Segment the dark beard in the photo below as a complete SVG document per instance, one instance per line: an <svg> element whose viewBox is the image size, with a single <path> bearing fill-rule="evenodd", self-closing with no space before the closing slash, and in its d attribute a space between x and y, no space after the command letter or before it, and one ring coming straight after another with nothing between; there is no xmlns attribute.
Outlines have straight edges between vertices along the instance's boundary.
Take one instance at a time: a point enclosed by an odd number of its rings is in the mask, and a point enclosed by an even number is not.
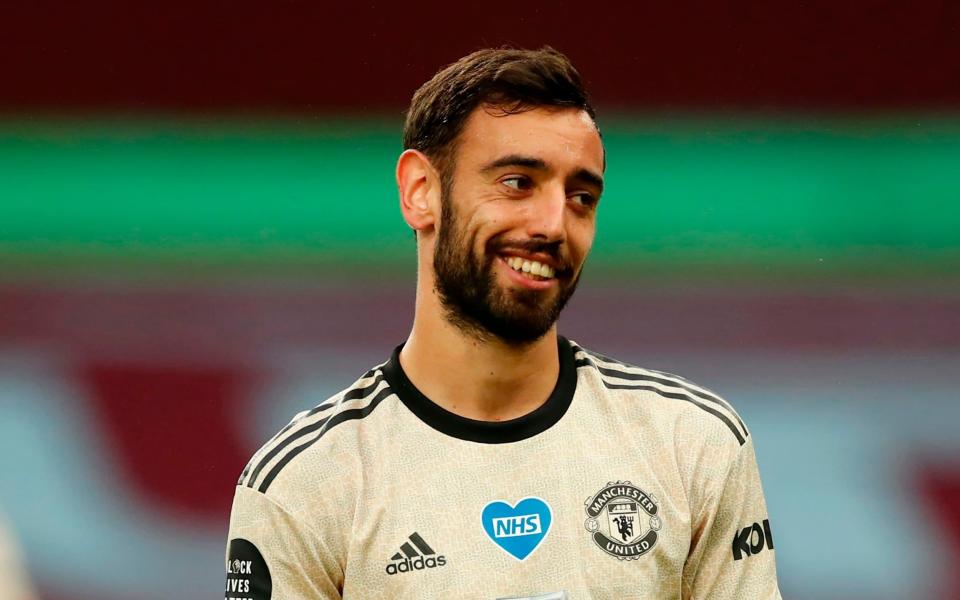
<svg viewBox="0 0 960 600"><path fill-rule="evenodd" d="M433 260L437 291L448 321L469 335L485 340L491 335L509 345L518 346L529 344L543 337L553 325L575 290L579 279L579 273L571 279L572 271L559 257L559 244L536 241L508 242L494 238L487 244L485 260L478 257L470 240L466 239L459 225L450 197L446 196L442 203L441 223ZM543 300L543 292L525 289L502 289L496 284L493 264L499 248L521 249L530 252L547 252L564 265L555 272L561 289L550 303Z"/></svg>

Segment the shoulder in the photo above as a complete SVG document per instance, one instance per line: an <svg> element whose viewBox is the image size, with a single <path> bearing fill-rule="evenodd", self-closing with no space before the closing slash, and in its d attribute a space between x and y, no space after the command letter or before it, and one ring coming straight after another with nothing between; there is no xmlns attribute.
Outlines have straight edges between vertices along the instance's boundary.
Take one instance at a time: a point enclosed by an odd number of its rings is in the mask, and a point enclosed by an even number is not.
<svg viewBox="0 0 960 600"><path fill-rule="evenodd" d="M572 341L576 368L589 370L593 374L604 392L640 401L646 401L656 407L657 411L669 413L685 431L704 435L717 436L720 440L733 441L738 447L746 444L750 434L739 414L728 401L705 387L674 374L630 364L584 348Z"/></svg>
<svg viewBox="0 0 960 600"><path fill-rule="evenodd" d="M297 415L254 454L243 470L237 485L250 488L264 494L283 495L282 487L297 486L297 479L290 474L299 471L299 463L306 461L312 463L317 462L327 468L309 470L316 480L303 483L315 486L327 471L337 471L350 452L338 456L331 446L349 444L351 425L355 426L374 411L392 392L385 379L382 369L383 364L369 370L348 387L316 406Z"/></svg>

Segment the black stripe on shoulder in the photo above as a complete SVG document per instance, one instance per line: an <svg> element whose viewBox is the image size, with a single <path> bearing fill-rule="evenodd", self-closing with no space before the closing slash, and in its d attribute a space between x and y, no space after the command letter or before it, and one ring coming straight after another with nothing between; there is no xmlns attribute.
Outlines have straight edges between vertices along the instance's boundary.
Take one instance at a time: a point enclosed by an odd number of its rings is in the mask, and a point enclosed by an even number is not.
<svg viewBox="0 0 960 600"><path fill-rule="evenodd" d="M656 382L661 384L684 389L701 398L715 403L723 407L733 414L739 423L744 434L749 436L749 432L737 413L730 404L720 397L684 378L674 374L647 368L642 368L577 346L576 351L581 351L589 357L598 359L607 363L613 363L629 369L636 369L662 376L659 378L654 375L632 373L603 367L593 361L592 365L605 374L623 379L644 380Z"/></svg>
<svg viewBox="0 0 960 600"><path fill-rule="evenodd" d="M264 448L269 447L272 441L278 440L292 428L301 423L304 419L334 407L343 402L362 399L372 394L379 384L384 381L382 371L371 370L360 379L365 379L376 373L375 380L362 387L357 387L349 389L342 395L320 405L312 409L301 417L293 421L283 428ZM244 482L244 476L253 469L245 483L248 487L252 487L261 472L271 460L298 439L312 431L311 426L296 431L288 437L274 446L267 453L255 457L248 464L240 481Z"/></svg>
<svg viewBox="0 0 960 600"><path fill-rule="evenodd" d="M737 439L740 445L744 445L746 440L731 420L721 412L712 407L697 401L692 397L685 394L668 392L652 386L629 384L614 384L603 380L604 385L609 389L619 389L649 391L664 397L686 401L691 403L703 410L719 418L731 431Z"/></svg>
<svg viewBox="0 0 960 600"><path fill-rule="evenodd" d="M259 472L260 459L264 452L291 429L304 419L334 407L340 402L359 399L370 393L382 380L382 374L378 374L376 379L371 383L365 386L348 389L342 398L336 398L321 404L297 416L272 437L248 462L239 478L238 485L244 485L247 477L255 465L259 466L257 472ZM379 371L375 368L370 370L359 378L358 381L369 378ZM246 483L250 483L249 479Z"/></svg>
<svg viewBox="0 0 960 600"><path fill-rule="evenodd" d="M625 384L613 383L601 377L602 382L606 388L613 390L633 390L653 392L663 397L689 402L706 412L719 418L732 432L742 447L745 443L746 428L742 433L728 416L713 407L706 404L696 397L680 392L671 392L652 386L634 383ZM614 377L631 380L646 380L660 383L665 381L660 379L608 369L599 366L588 357L577 359L576 363L577 367L588 366L598 370L602 375L607 375L609 371L615 373ZM676 382L665 382L666 385L673 387L682 387ZM736 413L731 409L732 415L743 425ZM697 390L691 390L684 385L682 388L695 394ZM712 398L708 397L703 399L717 402Z"/></svg>
<svg viewBox="0 0 960 600"><path fill-rule="evenodd" d="M386 398L394 394L390 387L385 387L363 408L350 409L339 412L308 427L310 432L319 430L319 434L303 444L294 447L276 463L264 478L257 490L264 494L283 468L294 458L319 440L334 427L344 422L363 418L367 416Z"/></svg>
<svg viewBox="0 0 960 600"><path fill-rule="evenodd" d="M745 436L749 436L749 432L737 413L730 404L718 396L693 387L692 383L678 376L660 371L650 371L661 375L661 377L640 373L633 373L621 370L604 367L593 362L594 366L603 374L615 378L638 381L648 381L671 387L682 389L700 398L721 406L733 415ZM640 368L629 364L584 350L587 355L594 356L606 362L613 362L628 368L640 369ZM641 369L647 371L649 369Z"/></svg>

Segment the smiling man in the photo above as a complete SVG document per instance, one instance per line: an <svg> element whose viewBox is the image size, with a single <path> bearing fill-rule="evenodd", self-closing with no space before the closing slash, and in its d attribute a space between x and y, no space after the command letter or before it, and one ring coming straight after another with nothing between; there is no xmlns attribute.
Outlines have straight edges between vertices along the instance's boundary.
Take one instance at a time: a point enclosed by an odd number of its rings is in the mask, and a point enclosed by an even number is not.
<svg viewBox="0 0 960 600"><path fill-rule="evenodd" d="M603 142L577 72L562 54L547 48L537 51L502 49L477 51L441 71L416 92L409 110L396 175L403 218L416 233L418 256L416 310L411 335L385 363L370 370L347 389L295 418L251 459L237 484L227 552L226 598L275 599L357 598L688 598L779 599L772 536L749 431L729 404L704 388L676 376L628 365L587 350L557 334L557 318L575 289L593 241L605 166Z"/></svg>

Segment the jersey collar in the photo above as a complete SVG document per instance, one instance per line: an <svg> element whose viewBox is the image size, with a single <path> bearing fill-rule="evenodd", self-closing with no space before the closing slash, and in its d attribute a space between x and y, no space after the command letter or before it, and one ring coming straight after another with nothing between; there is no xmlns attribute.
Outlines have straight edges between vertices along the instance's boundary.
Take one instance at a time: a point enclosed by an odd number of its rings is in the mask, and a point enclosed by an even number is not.
<svg viewBox="0 0 960 600"><path fill-rule="evenodd" d="M386 380L391 388L409 410L433 429L450 436L468 441L491 444L517 442L534 436L545 431L554 425L563 417L570 405L576 388L577 376L573 350L568 340L558 335L559 373L556 385L545 403L532 412L512 420L492 422L469 419L451 412L439 406L419 391L407 377L400 363L399 356L403 343L395 349L390 359L382 368Z"/></svg>

